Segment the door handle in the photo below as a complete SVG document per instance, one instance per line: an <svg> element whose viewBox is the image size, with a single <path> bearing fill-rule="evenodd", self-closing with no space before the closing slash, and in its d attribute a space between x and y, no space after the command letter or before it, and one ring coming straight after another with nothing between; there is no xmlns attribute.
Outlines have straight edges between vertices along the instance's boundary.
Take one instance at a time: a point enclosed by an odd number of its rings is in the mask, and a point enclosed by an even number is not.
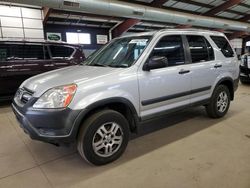
<svg viewBox="0 0 250 188"><path fill-rule="evenodd" d="M220 64L216 64L215 63L214 68L219 68L223 66Z"/></svg>
<svg viewBox="0 0 250 188"><path fill-rule="evenodd" d="M179 74L186 74L190 72L190 70L186 70L182 69L179 71Z"/></svg>

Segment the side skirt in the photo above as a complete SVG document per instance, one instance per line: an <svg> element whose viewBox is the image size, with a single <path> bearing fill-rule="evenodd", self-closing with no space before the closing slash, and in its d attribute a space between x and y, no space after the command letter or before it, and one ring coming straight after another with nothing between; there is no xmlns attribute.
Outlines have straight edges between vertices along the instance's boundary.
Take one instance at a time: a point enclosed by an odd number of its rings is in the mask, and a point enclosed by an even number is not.
<svg viewBox="0 0 250 188"><path fill-rule="evenodd" d="M207 99L197 102L187 105L182 106L172 109L171 109L157 113L149 115L142 117L140 117L140 120L138 125L140 125L140 124L145 122L148 121L156 119L163 117L161 116L169 115L175 112L185 110L185 109L194 107L206 105L210 102L210 98L208 99Z"/></svg>

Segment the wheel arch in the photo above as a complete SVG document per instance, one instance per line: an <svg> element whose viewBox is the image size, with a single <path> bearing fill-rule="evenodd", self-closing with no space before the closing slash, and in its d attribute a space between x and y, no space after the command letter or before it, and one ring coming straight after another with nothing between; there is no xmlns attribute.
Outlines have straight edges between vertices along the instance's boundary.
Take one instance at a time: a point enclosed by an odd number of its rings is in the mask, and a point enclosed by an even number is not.
<svg viewBox="0 0 250 188"><path fill-rule="evenodd" d="M220 79L217 83L215 87L215 88L220 85L224 85L229 89L230 95L230 99L233 100L234 100L234 82L232 78L228 77L223 77L225 78Z"/></svg>
<svg viewBox="0 0 250 188"><path fill-rule="evenodd" d="M88 106L83 110L79 113L75 129L75 138L77 138L79 131L81 126L84 121L85 120L93 114L101 110L106 109L111 109L116 111L122 114L127 120L129 124L130 133L131 132L137 132L137 126L140 119L136 110L133 104L127 99L120 97L113 97L115 98L104 99L96 102Z"/></svg>

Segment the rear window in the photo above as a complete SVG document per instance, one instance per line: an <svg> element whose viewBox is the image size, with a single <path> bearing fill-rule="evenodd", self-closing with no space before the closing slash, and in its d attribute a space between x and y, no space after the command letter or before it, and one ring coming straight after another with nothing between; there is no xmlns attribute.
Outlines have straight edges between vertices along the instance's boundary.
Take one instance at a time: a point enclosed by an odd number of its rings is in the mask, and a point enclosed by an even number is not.
<svg viewBox="0 0 250 188"><path fill-rule="evenodd" d="M73 55L74 50L75 49L70 47L64 46L51 45L50 48L51 53L53 58L66 58L71 57L72 53Z"/></svg>
<svg viewBox="0 0 250 188"><path fill-rule="evenodd" d="M234 57L234 52L231 47L229 43L226 39L225 37L217 36L210 36L211 38L215 43L219 49L220 49L224 56L229 58L230 57Z"/></svg>

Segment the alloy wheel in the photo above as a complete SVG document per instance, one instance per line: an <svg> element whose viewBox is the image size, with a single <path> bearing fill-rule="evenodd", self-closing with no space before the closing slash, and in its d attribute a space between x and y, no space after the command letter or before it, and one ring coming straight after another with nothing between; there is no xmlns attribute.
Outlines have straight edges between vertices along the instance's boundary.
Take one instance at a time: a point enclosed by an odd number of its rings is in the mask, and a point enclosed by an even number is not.
<svg viewBox="0 0 250 188"><path fill-rule="evenodd" d="M101 125L94 135L92 143L93 149L95 153L99 156L104 157L109 157L111 156L119 150L123 141L123 134L122 129L120 125L114 122L111 122Z"/></svg>
<svg viewBox="0 0 250 188"><path fill-rule="evenodd" d="M220 113L222 113L227 109L228 103L228 96L226 92L224 91L222 91L219 95L217 99L217 108Z"/></svg>

